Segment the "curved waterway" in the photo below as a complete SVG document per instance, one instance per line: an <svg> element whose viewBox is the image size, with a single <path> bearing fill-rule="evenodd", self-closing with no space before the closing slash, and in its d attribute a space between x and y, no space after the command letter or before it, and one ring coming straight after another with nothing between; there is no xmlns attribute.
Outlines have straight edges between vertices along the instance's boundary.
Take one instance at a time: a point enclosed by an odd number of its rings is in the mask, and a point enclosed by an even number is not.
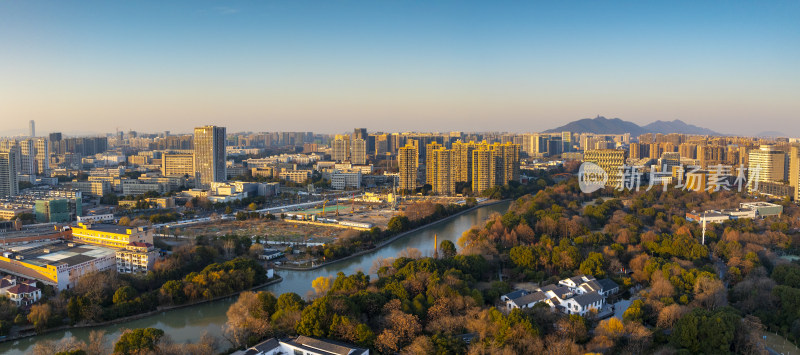
<svg viewBox="0 0 800 355"><path fill-rule="evenodd" d="M275 270L284 281L262 288L277 295L288 292L294 292L304 297L312 290L311 281L320 276L335 276L340 271L350 275L360 270L369 274L375 260L394 257L407 248L416 248L424 255L432 255L434 244L434 233L438 236L438 241L450 240L455 243L462 233L475 225L481 224L493 213L505 213L511 202L503 202L498 204L479 208L445 221L424 228L395 241L379 250L313 270L303 271ZM78 328L65 331L60 331L0 344L0 354L25 354L31 351L36 342L44 340L58 340L72 335L85 342L91 330L105 330L109 340L116 340L123 329L128 329L152 327L164 330L175 343L196 342L205 332L221 338L222 326L227 320L226 313L230 305L236 300L236 296L225 299L161 313L139 319L106 326L87 328Z"/></svg>

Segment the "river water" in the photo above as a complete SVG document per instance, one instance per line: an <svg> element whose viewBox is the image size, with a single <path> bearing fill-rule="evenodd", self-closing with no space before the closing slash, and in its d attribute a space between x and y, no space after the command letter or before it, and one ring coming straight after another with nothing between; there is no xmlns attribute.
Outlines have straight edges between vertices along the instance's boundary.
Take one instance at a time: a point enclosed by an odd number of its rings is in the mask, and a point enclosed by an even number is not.
<svg viewBox="0 0 800 355"><path fill-rule="evenodd" d="M340 271L351 274L360 270L369 274L376 259L394 257L407 248L416 248L425 256L433 255L434 233L438 236L438 241L450 240L455 243L462 233L475 225L481 224L493 213L503 213L508 209L509 201L479 208L449 220L425 228L399 239L380 249L354 258L311 271L298 271L276 270L279 275L283 277L283 281L263 288L277 295L287 292L294 292L304 298L312 290L311 281L320 276L334 276ZM105 330L109 341L116 341L122 330L128 329L154 327L164 330L174 342L180 343L195 342L206 332L222 339L222 326L227 320L226 313L230 305L236 301L236 295L229 298L161 313L140 319L113 325L90 328L80 328L21 339L13 342L0 343L0 354L24 354L30 352L36 342L44 340L58 340L70 336L74 336L81 340L87 340L91 330ZM222 347L227 347L230 343L224 342Z"/></svg>

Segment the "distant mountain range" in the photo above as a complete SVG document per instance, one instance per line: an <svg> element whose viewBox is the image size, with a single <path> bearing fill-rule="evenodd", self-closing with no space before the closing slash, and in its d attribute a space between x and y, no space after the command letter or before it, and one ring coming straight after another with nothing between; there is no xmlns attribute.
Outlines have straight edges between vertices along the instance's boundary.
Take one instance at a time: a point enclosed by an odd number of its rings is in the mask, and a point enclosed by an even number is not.
<svg viewBox="0 0 800 355"><path fill-rule="evenodd" d="M592 119L588 118L577 120L556 128L545 131L544 133L554 133L566 131L577 133L618 134L630 133L632 137L647 133L660 133L665 134L674 133L698 135L723 135L712 130L685 123L681 120L665 121L659 120L644 126L640 126L635 123L617 118L609 119L598 115L597 117Z"/></svg>

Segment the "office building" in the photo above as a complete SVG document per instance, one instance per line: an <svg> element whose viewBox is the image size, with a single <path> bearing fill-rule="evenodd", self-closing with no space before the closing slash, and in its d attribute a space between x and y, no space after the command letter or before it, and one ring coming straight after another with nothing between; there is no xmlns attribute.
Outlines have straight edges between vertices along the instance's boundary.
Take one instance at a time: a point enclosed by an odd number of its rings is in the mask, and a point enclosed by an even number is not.
<svg viewBox="0 0 800 355"><path fill-rule="evenodd" d="M599 150L589 150L584 153L584 161L596 164L606 172L608 179L606 183L606 187L616 187L621 186L622 174L622 169L625 163L625 155L626 151L614 149L603 149Z"/></svg>
<svg viewBox="0 0 800 355"><path fill-rule="evenodd" d="M153 244L153 230L146 227L130 227L106 224L98 224L78 223L78 225L72 228L72 236L73 240L84 243L99 245L106 247L119 248L126 248L131 242L146 243Z"/></svg>
<svg viewBox="0 0 800 355"><path fill-rule="evenodd" d="M761 145L759 149L750 151L748 159L748 191L754 191L757 182L777 182L785 180L785 152L776 150L770 145Z"/></svg>
<svg viewBox="0 0 800 355"><path fill-rule="evenodd" d="M4 152L0 151L0 197L10 196L14 196L18 194L17 161L17 153L15 148Z"/></svg>
<svg viewBox="0 0 800 355"><path fill-rule="evenodd" d="M360 138L356 138L352 140L351 149L351 164L362 165L366 164L367 158L367 143L365 139Z"/></svg>
<svg viewBox="0 0 800 355"><path fill-rule="evenodd" d="M332 157L331 157L334 161L341 162L349 160L350 146L350 137L346 135L336 135L334 140L332 142Z"/></svg>
<svg viewBox="0 0 800 355"><path fill-rule="evenodd" d="M35 122L34 120L30 120L29 123L29 128L30 132L29 133L31 138L36 137L35 130Z"/></svg>
<svg viewBox="0 0 800 355"><path fill-rule="evenodd" d="M222 182L226 180L226 128L214 126L195 127L194 135L195 179L197 185L208 188L212 182Z"/></svg>
<svg viewBox="0 0 800 355"><path fill-rule="evenodd" d="M193 154L163 154L162 157L161 172L163 176L194 176L196 171L195 164L195 159Z"/></svg>
<svg viewBox="0 0 800 355"><path fill-rule="evenodd" d="M36 221L40 223L50 223L54 222L59 223L66 223L71 221L73 217L69 206L69 202L67 199L59 198L48 198L50 199L36 200L34 207Z"/></svg>
<svg viewBox="0 0 800 355"><path fill-rule="evenodd" d="M349 171L345 172L336 170L330 173L331 188L341 190L348 188L353 188L357 189L361 187L362 175L361 171Z"/></svg>
<svg viewBox="0 0 800 355"><path fill-rule="evenodd" d="M409 191L413 192L417 186L418 155L418 148L410 143L399 149L398 157L399 173L399 189L402 191Z"/></svg>

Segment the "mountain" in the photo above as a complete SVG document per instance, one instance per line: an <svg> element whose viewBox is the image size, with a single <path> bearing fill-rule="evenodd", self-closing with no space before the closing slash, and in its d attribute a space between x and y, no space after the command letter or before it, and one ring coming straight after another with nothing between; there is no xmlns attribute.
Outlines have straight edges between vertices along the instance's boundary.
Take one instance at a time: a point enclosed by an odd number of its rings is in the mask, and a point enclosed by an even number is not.
<svg viewBox="0 0 800 355"><path fill-rule="evenodd" d="M722 135L714 131L686 123L680 120L666 121L656 121L644 126L640 126L635 123L617 118L610 119L600 116L593 119L586 118L571 122L563 126L545 131L544 133L555 133L565 131L576 133L619 134L630 133L633 137L647 133L660 133L665 134L674 133L698 135Z"/></svg>
<svg viewBox="0 0 800 355"><path fill-rule="evenodd" d="M566 131L577 133L620 134L629 133L633 136L637 136L646 132L639 126L632 122L622 120L618 118L608 119L598 115L595 119L586 118L571 122L563 126L545 131L544 133L554 133Z"/></svg>
<svg viewBox="0 0 800 355"><path fill-rule="evenodd" d="M754 136L764 138L768 138L787 137L784 133L776 131L766 131L758 133Z"/></svg>
<svg viewBox="0 0 800 355"><path fill-rule="evenodd" d="M660 133L665 134L674 133L698 135L721 135L721 134L710 129L695 126L676 119L672 121L664 121L658 120L643 127L644 130L651 133Z"/></svg>

